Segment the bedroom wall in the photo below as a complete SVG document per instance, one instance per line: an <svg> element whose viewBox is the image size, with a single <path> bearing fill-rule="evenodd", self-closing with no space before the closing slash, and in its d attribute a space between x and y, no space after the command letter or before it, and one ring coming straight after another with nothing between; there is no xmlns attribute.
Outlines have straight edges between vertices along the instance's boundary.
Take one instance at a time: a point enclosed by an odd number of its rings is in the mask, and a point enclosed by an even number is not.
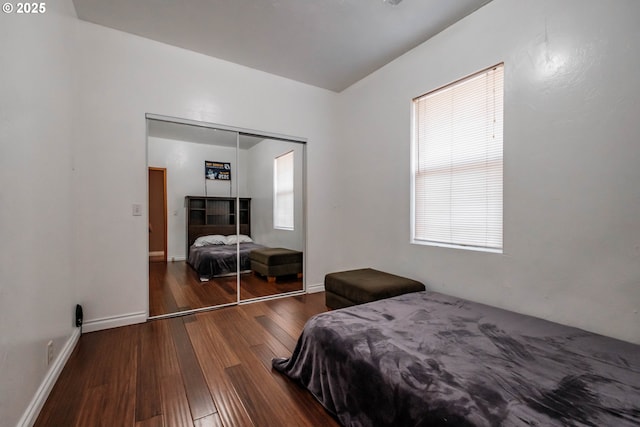
<svg viewBox="0 0 640 427"><path fill-rule="evenodd" d="M247 160L249 165L247 178L249 185L249 192L252 198L252 234L255 242L272 247L282 247L295 250L304 251L303 194L303 184L304 144L273 140L265 140L248 150ZM273 222L274 218L273 211L274 178L273 171L275 158L292 150L294 151L294 230L284 230L274 229Z"/></svg>
<svg viewBox="0 0 640 427"><path fill-rule="evenodd" d="M185 196L190 195L201 196L205 195L204 160L230 162L232 170L232 196L236 197L236 187L240 186L240 197L244 197L248 194L246 179L238 174L243 173L236 165L236 148L173 140L154 137L148 137L148 163L150 167L159 167L167 169L167 196L168 260L186 260L186 219ZM216 180L206 180L208 196L230 197L230 183ZM246 150L239 150L240 163L245 163Z"/></svg>
<svg viewBox="0 0 640 427"><path fill-rule="evenodd" d="M74 64L73 58L75 11L70 1L48 2L45 15L22 15L1 13L0 18L0 137L0 275L0 425L14 426L33 419L28 416L38 409L30 405L41 384L55 380L56 364L60 362L62 349L72 338L75 329L72 325L75 297L72 274L71 214L72 196L71 192L72 166L71 140L73 136L72 124L75 117L76 93L72 75ZM51 339L54 345L54 361L47 367L46 344Z"/></svg>
<svg viewBox="0 0 640 427"><path fill-rule="evenodd" d="M78 294L85 307L88 328L95 329L142 321L146 318L148 270L147 263L147 208L140 217L132 216L132 203L147 206L145 112L309 138L309 163L308 168L310 256L314 259L307 276L310 283L321 283L324 274L335 263L334 256L329 250L332 241L333 195L321 174L330 162L336 140L334 115L338 96L331 92L89 23L78 22L78 56L81 60L77 71L80 94L80 113L78 118L77 141L73 148L76 159L74 182L75 201L73 206L75 271L74 279L78 284Z"/></svg>
<svg viewBox="0 0 640 427"><path fill-rule="evenodd" d="M371 266L423 280L432 289L640 343L638 303L640 299L640 143L639 101L640 37L640 2L629 0L606 2L597 0L527 1L495 0L473 14L341 93L341 133L343 145L339 160L340 185L332 188L339 193L340 265L344 268ZM410 244L410 99L501 61L505 62L504 154L504 254L495 254Z"/></svg>

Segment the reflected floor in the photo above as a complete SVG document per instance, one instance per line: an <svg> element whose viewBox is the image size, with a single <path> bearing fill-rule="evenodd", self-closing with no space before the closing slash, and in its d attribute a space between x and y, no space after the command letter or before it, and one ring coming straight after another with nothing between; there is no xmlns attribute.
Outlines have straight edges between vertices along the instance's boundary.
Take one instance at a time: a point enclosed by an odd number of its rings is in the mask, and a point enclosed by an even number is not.
<svg viewBox="0 0 640 427"><path fill-rule="evenodd" d="M196 273L185 261L179 262L149 262L149 292L150 316L155 316L217 305L233 303L236 301L236 277L232 276L213 279L207 282L200 282ZM243 300L301 290L303 289L302 279L295 277L281 277L275 282L268 282L267 278L250 273L242 273L241 278L241 300Z"/></svg>

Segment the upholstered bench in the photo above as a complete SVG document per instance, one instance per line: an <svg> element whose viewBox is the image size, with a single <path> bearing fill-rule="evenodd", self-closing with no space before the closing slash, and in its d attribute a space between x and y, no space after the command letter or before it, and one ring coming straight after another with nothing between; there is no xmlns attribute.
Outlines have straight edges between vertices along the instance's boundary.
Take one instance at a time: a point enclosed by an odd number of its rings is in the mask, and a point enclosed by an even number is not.
<svg viewBox="0 0 640 427"><path fill-rule="evenodd" d="M283 248L264 248L251 251L249 255L251 267L252 271L261 275L266 276L269 282L274 282L278 276L293 275L297 275L298 279L302 277L302 252Z"/></svg>
<svg viewBox="0 0 640 427"><path fill-rule="evenodd" d="M336 309L374 301L407 293L425 290L425 286L418 281L369 268L332 273L325 275L325 296L326 306L331 309Z"/></svg>

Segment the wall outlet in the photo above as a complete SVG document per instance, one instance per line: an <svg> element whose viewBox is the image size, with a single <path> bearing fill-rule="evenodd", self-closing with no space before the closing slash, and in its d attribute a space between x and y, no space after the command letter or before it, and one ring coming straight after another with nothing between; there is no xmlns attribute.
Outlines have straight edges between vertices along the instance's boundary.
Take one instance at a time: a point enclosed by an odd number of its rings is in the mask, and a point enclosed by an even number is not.
<svg viewBox="0 0 640 427"><path fill-rule="evenodd" d="M47 355L46 353L47 359L47 365L48 367L51 363L52 362L54 353L53 342L51 339L47 344Z"/></svg>
<svg viewBox="0 0 640 427"><path fill-rule="evenodd" d="M135 216L141 216L142 214L142 208L141 204L133 204L132 207L132 215Z"/></svg>

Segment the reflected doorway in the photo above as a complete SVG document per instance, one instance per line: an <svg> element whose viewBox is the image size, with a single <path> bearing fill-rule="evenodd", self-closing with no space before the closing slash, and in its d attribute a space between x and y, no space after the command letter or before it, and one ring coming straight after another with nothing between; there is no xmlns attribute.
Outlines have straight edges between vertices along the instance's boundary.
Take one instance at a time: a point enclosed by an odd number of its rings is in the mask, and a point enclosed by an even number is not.
<svg viewBox="0 0 640 427"><path fill-rule="evenodd" d="M160 168L148 167L148 186L149 226L149 262L167 262L167 236L166 173L166 168Z"/></svg>

